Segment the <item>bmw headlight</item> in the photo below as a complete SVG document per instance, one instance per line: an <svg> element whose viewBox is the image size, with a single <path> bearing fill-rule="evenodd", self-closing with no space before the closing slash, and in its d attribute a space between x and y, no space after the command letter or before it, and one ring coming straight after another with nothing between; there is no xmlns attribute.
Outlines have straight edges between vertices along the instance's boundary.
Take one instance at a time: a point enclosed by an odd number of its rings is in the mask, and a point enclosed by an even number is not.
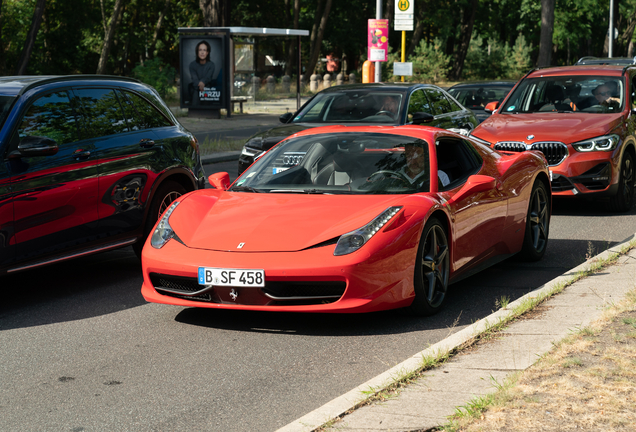
<svg viewBox="0 0 636 432"><path fill-rule="evenodd" d="M177 201L172 204L164 214L153 233L151 239L151 244L154 248L159 249L163 247L169 240L177 236L174 232L169 223L169 218L172 213L176 207L180 203Z"/></svg>
<svg viewBox="0 0 636 432"><path fill-rule="evenodd" d="M403 208L400 206L393 207L390 207L366 225L354 231L345 234L340 237L334 251L334 256L346 255L352 253L362 247L367 242L381 229L390 221L392 217L399 212Z"/></svg>
<svg viewBox="0 0 636 432"><path fill-rule="evenodd" d="M613 134L611 135L603 136L571 144L574 148L574 149L580 152L601 151L610 151L614 150L617 146L620 139L618 135Z"/></svg>

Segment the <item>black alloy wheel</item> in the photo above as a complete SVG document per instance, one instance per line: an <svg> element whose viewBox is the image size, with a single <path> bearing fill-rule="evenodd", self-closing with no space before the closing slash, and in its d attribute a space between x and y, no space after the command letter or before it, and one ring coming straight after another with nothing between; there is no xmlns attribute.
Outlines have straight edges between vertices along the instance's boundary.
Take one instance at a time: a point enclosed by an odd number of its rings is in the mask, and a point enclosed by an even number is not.
<svg viewBox="0 0 636 432"><path fill-rule="evenodd" d="M133 249L136 255L140 258L144 243L159 218L172 203L186 192L185 188L180 184L174 181L168 180L161 184L155 194L147 214L147 218L144 225L144 232L142 237L137 242L133 244Z"/></svg>
<svg viewBox="0 0 636 432"><path fill-rule="evenodd" d="M635 199L635 184L634 159L630 152L626 151L621 164L617 195L610 198L610 210L617 212L628 212L634 205Z"/></svg>
<svg viewBox="0 0 636 432"><path fill-rule="evenodd" d="M450 250L445 229L438 219L432 217L426 223L423 231L417 254L414 279L414 285L415 297L409 309L415 314L421 316L429 316L439 311L445 299L448 287L450 268Z"/></svg>
<svg viewBox="0 0 636 432"><path fill-rule="evenodd" d="M524 260L531 261L537 261L541 259L546 251L548 240L550 216L550 209L551 201L545 185L541 180L537 179L534 185L531 193L526 221L525 235L521 252L521 256Z"/></svg>

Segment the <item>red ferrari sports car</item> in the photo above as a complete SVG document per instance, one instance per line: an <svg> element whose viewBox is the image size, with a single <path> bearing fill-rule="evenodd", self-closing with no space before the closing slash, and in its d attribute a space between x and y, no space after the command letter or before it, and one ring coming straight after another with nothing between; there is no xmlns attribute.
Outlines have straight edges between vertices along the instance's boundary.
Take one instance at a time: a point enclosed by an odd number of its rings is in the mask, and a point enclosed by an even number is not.
<svg viewBox="0 0 636 432"><path fill-rule="evenodd" d="M519 252L528 260L539 260L547 248L551 203L551 195L547 162L540 152L503 153L464 136L437 128L416 126L331 126L304 131L290 137L271 149L230 186L228 173L211 174L209 181L215 187L182 195L167 209L142 250L143 294L146 301L192 307L303 312L367 312L408 306L418 315L429 315L441 309L449 284Z"/></svg>

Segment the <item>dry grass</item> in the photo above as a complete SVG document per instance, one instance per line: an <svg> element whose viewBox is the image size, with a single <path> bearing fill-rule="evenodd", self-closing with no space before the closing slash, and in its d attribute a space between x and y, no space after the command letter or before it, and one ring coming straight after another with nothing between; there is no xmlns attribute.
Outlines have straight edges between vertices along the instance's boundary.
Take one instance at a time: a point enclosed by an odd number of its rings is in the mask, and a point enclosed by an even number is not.
<svg viewBox="0 0 636 432"><path fill-rule="evenodd" d="M513 381L502 387L481 412L473 412L471 416L456 416L446 430L467 432L484 431L567 431L571 430L596 431L636 431L636 293L632 292L625 301L609 310L589 327L564 340L533 366L515 377Z"/></svg>

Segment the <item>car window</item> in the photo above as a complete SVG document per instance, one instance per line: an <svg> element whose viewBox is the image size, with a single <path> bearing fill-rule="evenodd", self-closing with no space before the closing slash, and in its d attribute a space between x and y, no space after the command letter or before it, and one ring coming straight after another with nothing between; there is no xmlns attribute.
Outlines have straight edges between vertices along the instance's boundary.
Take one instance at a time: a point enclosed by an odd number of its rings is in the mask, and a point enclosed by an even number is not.
<svg viewBox="0 0 636 432"><path fill-rule="evenodd" d="M7 116L8 115L13 104L16 98L13 96L0 96L0 128L3 126Z"/></svg>
<svg viewBox="0 0 636 432"><path fill-rule="evenodd" d="M360 90L354 90L334 92L319 94L307 104L295 118L292 122L333 123L356 122L373 123L397 124L400 108L402 104L404 93L398 92Z"/></svg>
<svg viewBox="0 0 636 432"><path fill-rule="evenodd" d="M499 112L505 114L548 112L564 112L609 113L621 111L624 105L625 83L621 77L575 75L573 76L547 76L525 79L520 83Z"/></svg>
<svg viewBox="0 0 636 432"><path fill-rule="evenodd" d="M426 88L425 91L430 100L433 110L435 115L439 115L448 113L452 111L451 106L448 100L445 96L442 91L432 88Z"/></svg>
<svg viewBox="0 0 636 432"><path fill-rule="evenodd" d="M424 140L400 135L358 132L354 133L341 133L306 135L285 140L268 152L248 169L237 182L235 190L241 190L277 193L330 193L353 194L406 194L429 191L430 172L429 146Z"/></svg>
<svg viewBox="0 0 636 432"><path fill-rule="evenodd" d="M412 117L414 113L418 112L422 112L434 115L430 102L422 89L417 89L412 93L409 101L408 114L408 121L412 121Z"/></svg>
<svg viewBox="0 0 636 432"><path fill-rule="evenodd" d="M471 175L475 174L480 168L483 162L482 158L472 145L464 140L453 138L441 138L436 143L438 170L443 171L440 174L440 179L446 177L444 182L440 181L440 190L447 190L455 187L462 183Z"/></svg>
<svg viewBox="0 0 636 432"><path fill-rule="evenodd" d="M134 93L126 91L120 91L124 96L122 99L122 104L132 130L171 126L171 123L152 105L142 97Z"/></svg>
<svg viewBox="0 0 636 432"><path fill-rule="evenodd" d="M130 131L128 125L124 116L122 106L113 89L108 89L97 88L93 89L76 89L75 91L80 100L81 106L86 119L87 124L85 125L88 138L94 138L102 136L106 136Z"/></svg>
<svg viewBox="0 0 636 432"><path fill-rule="evenodd" d="M79 140L76 120L70 97L66 91L61 91L42 96L33 102L26 112L20 123L18 130L18 136L21 139L27 136L38 136L50 138L60 145Z"/></svg>

